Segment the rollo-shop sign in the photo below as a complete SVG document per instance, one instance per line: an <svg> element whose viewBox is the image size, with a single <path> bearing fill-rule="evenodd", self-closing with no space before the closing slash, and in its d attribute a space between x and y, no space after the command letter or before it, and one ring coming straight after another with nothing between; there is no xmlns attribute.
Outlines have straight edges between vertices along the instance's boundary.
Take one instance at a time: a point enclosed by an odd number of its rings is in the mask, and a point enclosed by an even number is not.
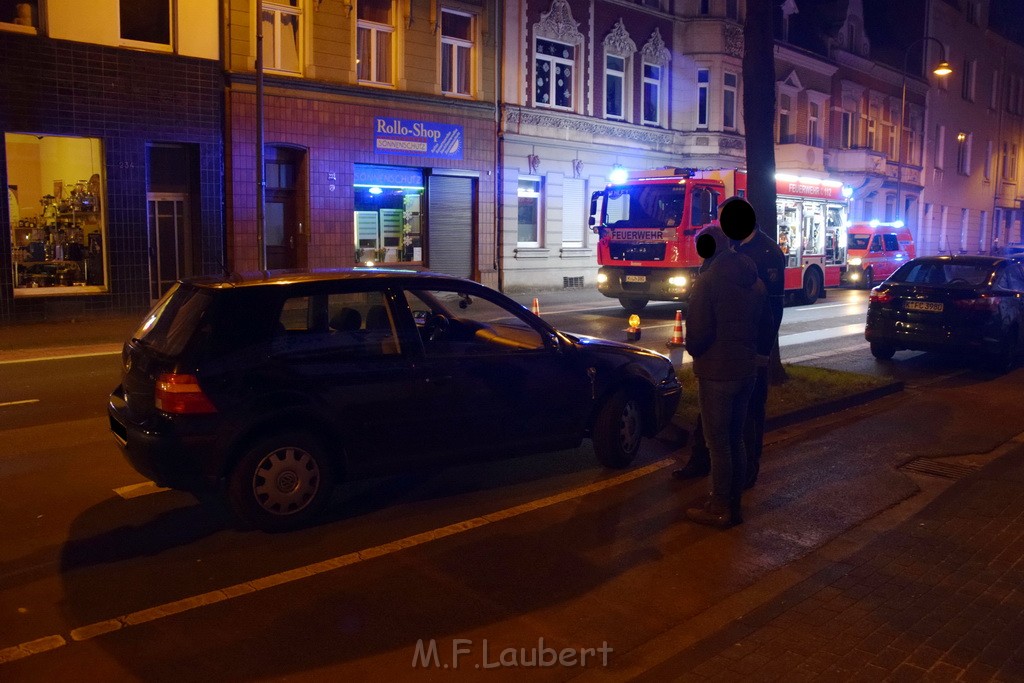
<svg viewBox="0 0 1024 683"><path fill-rule="evenodd" d="M463 127L459 126L393 118L377 117L374 121L374 148L376 152L381 153L454 159L462 159L462 151L464 144Z"/></svg>

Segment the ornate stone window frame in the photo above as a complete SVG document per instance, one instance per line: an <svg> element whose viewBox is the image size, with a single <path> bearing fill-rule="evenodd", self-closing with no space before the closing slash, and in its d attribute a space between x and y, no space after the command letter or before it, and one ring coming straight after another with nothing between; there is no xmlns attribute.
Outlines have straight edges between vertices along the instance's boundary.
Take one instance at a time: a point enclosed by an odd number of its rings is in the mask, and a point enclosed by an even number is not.
<svg viewBox="0 0 1024 683"><path fill-rule="evenodd" d="M605 57L603 70L605 91L604 98L604 117L613 120L632 120L632 105L632 59L637 50L635 42L631 39L622 19L620 17L615 25L605 38L603 44ZM614 56L623 59L624 65L621 76L622 80L622 91L621 116L609 115L607 105L607 92L610 75L608 71L608 56Z"/></svg>
<svg viewBox="0 0 1024 683"><path fill-rule="evenodd" d="M586 63L583 53L585 43L584 36L579 30L579 23L574 20L570 6L566 0L553 0L550 9L541 15L541 19L532 26L531 55L531 83L535 84L537 56L536 47L538 39L546 39L566 44L574 47L574 57L571 111L578 112L581 105L580 89L582 65ZM544 104L533 101L534 106L545 108L562 108L549 104ZM536 100L536 86L532 85L529 91L531 99Z"/></svg>
<svg viewBox="0 0 1024 683"><path fill-rule="evenodd" d="M641 50L642 60L642 81L644 85L642 93L641 112L646 112L646 100L648 96L648 84L655 86L657 90L657 120L649 120L642 114L642 124L663 127L668 119L665 78L668 71L667 67L671 59L671 54L660 34L660 28L655 29ZM658 77L656 83L646 78L647 64L658 68Z"/></svg>

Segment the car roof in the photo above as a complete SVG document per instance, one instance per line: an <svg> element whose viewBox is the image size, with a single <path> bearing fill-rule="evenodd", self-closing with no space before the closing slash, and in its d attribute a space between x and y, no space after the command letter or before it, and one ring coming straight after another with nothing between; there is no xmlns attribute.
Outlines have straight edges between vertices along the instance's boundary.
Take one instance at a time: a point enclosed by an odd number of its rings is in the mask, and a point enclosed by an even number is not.
<svg viewBox="0 0 1024 683"><path fill-rule="evenodd" d="M218 276L201 276L187 281L195 286L221 289L258 286L288 285L299 283L334 281L415 281L419 280L478 283L450 275L428 271L367 267L312 269L296 269L257 271L234 273Z"/></svg>
<svg viewBox="0 0 1024 683"><path fill-rule="evenodd" d="M991 266L1008 259L1001 256L958 254L952 255L934 255L917 257L908 263L933 262L955 263L978 266L985 265Z"/></svg>

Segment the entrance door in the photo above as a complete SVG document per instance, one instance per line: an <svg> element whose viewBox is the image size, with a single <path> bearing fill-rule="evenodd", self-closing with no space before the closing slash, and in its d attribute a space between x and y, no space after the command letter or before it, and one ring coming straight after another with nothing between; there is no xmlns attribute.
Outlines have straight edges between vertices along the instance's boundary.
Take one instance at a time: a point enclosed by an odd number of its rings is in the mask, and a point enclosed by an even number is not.
<svg viewBox="0 0 1024 683"><path fill-rule="evenodd" d="M299 211L297 190L302 154L299 150L281 147L267 147L265 164L266 192L264 219L266 259L267 269L303 268L305 259L300 257L299 241L302 230Z"/></svg>
<svg viewBox="0 0 1024 683"><path fill-rule="evenodd" d="M150 295L153 300L159 299L178 279L189 276L185 266L189 261L187 252L189 243L187 237L189 233L187 203L186 194L150 193L148 197L148 215L150 250Z"/></svg>

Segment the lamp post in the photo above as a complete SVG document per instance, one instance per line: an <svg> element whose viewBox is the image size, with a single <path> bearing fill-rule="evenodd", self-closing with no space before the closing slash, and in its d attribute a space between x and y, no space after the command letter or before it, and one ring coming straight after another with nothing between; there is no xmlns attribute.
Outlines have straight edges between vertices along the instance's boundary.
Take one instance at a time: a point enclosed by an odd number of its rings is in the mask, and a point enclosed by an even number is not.
<svg viewBox="0 0 1024 683"><path fill-rule="evenodd" d="M933 70L934 75L945 76L952 73L952 69L946 60L945 47L937 38L925 35L909 44L905 51L901 74L902 78L901 109L900 113L897 158L896 211L896 220L902 220L903 216L901 193L902 185L903 155L903 132L905 124L906 97L907 91L907 64L910 52L915 45L922 44L930 40L938 44L942 58L938 64Z"/></svg>

